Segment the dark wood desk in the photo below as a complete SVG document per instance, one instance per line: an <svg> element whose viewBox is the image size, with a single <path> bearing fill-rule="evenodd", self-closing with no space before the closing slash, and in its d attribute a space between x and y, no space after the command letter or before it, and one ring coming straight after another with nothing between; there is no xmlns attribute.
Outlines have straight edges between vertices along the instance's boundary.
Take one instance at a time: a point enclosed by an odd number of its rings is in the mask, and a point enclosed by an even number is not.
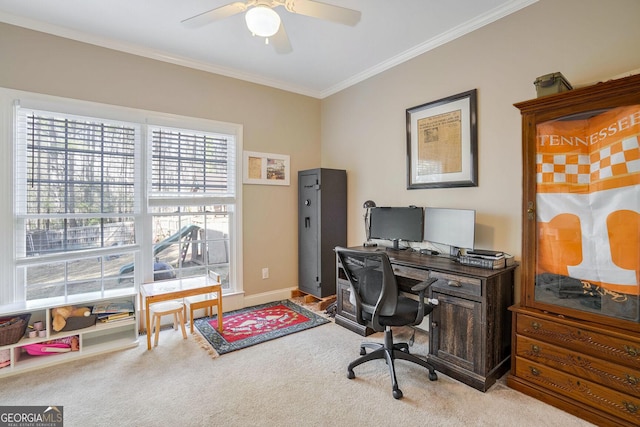
<svg viewBox="0 0 640 427"><path fill-rule="evenodd" d="M427 358L437 370L482 391L486 391L497 379L507 372L510 366L511 316L508 307L513 303L514 273L518 264L502 269L492 270L462 265L448 257L424 255L414 251L398 251L388 250L388 254L400 288L407 293L413 284L431 277L441 279L431 286L428 297L438 299L439 304L431 314L431 323L429 329L429 352ZM336 300L337 304L336 323L364 336L374 332L356 323L354 307L349 302L349 283L337 260ZM356 249L375 251L381 249L357 247Z"/></svg>

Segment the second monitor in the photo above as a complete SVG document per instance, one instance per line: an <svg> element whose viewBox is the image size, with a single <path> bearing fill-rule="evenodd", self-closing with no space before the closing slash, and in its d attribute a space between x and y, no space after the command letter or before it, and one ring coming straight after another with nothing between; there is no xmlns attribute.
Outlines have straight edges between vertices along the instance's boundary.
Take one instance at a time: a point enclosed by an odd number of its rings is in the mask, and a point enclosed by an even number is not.
<svg viewBox="0 0 640 427"><path fill-rule="evenodd" d="M467 209L432 208L428 207L425 210L425 217L424 240L434 243L438 243L450 246L450 254L454 256L458 255L460 249L473 249L475 240L475 218L476 214L475 210Z"/></svg>

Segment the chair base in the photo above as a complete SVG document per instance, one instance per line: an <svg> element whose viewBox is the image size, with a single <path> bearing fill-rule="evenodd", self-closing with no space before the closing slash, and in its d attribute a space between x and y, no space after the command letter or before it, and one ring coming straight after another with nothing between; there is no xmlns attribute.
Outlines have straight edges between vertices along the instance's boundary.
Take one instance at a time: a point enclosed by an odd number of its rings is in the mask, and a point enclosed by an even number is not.
<svg viewBox="0 0 640 427"><path fill-rule="evenodd" d="M396 376L394 361L397 359L405 360L425 367L429 372L429 380L433 381L437 380L437 375L433 366L426 361L414 355L409 353L409 345L406 343L400 343L394 344L392 332L390 327L386 327L385 330L384 344L369 342L361 343L360 352L362 356L349 364L347 370L348 370L347 377L351 379L355 378L355 374L353 370L355 367L371 360L384 359L388 365L392 384L392 394L395 399L399 399L403 397L403 393L399 388ZM370 353L366 353L367 348L374 349Z"/></svg>

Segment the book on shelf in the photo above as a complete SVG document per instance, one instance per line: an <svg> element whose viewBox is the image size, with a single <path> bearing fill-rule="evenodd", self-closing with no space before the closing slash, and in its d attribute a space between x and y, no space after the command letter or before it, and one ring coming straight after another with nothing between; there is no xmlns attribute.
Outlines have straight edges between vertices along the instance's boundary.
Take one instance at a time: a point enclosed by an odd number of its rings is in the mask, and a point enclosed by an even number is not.
<svg viewBox="0 0 640 427"><path fill-rule="evenodd" d="M126 319L133 318L133 313L131 312L120 312L122 313L117 313L101 315L98 315L98 319L102 322L110 322L118 320L124 320Z"/></svg>
<svg viewBox="0 0 640 427"><path fill-rule="evenodd" d="M128 316L130 317L121 318L110 320L105 320L107 319L100 320L100 323L103 324L111 324L128 320L133 319L133 316Z"/></svg>
<svg viewBox="0 0 640 427"><path fill-rule="evenodd" d="M132 301L108 301L104 302L97 303L93 306L92 313L93 314L101 315L102 314L127 313L134 313L134 307Z"/></svg>

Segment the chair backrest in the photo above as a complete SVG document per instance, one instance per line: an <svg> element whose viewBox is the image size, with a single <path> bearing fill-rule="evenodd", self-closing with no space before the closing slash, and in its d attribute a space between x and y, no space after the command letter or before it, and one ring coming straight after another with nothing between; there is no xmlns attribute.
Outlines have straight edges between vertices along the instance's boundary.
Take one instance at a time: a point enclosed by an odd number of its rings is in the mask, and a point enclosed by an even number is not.
<svg viewBox="0 0 640 427"><path fill-rule="evenodd" d="M335 249L350 284L351 293L350 302L359 310L369 314L373 317L394 315L397 307L399 290L388 255L383 251L362 251L336 247ZM360 318L360 312L356 316Z"/></svg>

